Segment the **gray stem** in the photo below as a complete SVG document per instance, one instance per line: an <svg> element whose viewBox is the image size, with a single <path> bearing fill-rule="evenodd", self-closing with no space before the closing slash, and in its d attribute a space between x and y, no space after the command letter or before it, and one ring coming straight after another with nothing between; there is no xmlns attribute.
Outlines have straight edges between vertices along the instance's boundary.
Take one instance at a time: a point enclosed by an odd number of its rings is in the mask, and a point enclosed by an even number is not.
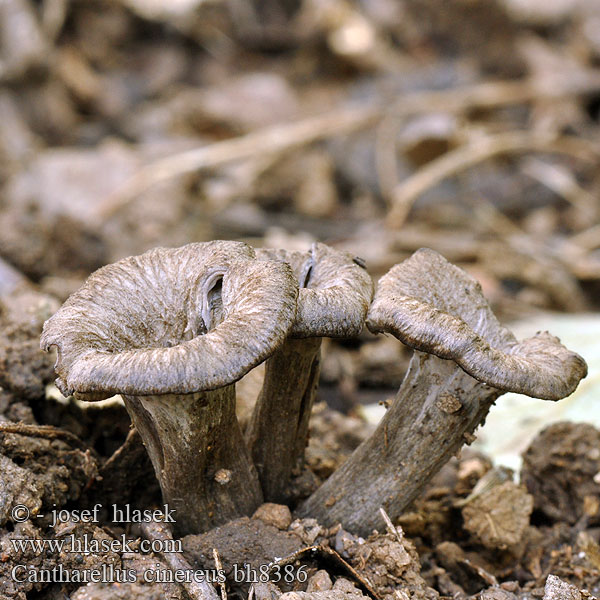
<svg viewBox="0 0 600 600"><path fill-rule="evenodd" d="M342 466L309 498L299 507L298 516L313 516L325 527L341 522L347 530L366 536L374 529L384 527L379 511L382 506L392 519L400 515L419 494L427 483L470 437L475 428L483 422L491 406L502 392L479 382L465 373L454 362L416 351L413 356L406 376L392 405L371 437L361 444Z"/></svg>
<svg viewBox="0 0 600 600"><path fill-rule="evenodd" d="M318 382L320 366L320 352L321 338L308 338L304 339L288 339L280 349L266 362L264 383L248 427L247 436L249 447L260 478L265 500L276 502L283 502L287 501L286 492L294 468L301 466L308 441L308 424Z"/></svg>
<svg viewBox="0 0 600 600"><path fill-rule="evenodd" d="M176 524L174 528L179 535L201 532L240 516L251 514L263 501L257 474L251 460L235 415L235 386L231 385L217 390L184 395L124 396L127 409L146 446L162 490L164 500L175 512Z"/></svg>

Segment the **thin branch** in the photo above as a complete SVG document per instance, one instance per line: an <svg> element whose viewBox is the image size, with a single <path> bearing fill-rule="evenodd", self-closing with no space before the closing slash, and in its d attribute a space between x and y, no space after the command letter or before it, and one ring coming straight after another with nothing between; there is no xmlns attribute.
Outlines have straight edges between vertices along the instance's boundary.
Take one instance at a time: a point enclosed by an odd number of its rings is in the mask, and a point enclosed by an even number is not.
<svg viewBox="0 0 600 600"><path fill-rule="evenodd" d="M375 166L380 192L384 198L389 198L399 183L397 159L397 138L401 121L394 115L386 115L379 123L376 129L375 150Z"/></svg>
<svg viewBox="0 0 600 600"><path fill-rule="evenodd" d="M383 507L380 507L379 511L386 525L388 532L395 537L401 545L403 541L403 537L401 533L402 530L394 526L391 519Z"/></svg>
<svg viewBox="0 0 600 600"><path fill-rule="evenodd" d="M393 192L391 209L388 215L388 224L397 228L403 225L415 200L428 189L434 186L447 177L454 175L484 161L499 155L527 152L537 152L567 154L583 161L593 162L599 158L599 148L590 142L574 136L555 137L546 133L527 131L512 131L491 136L487 136L457 148L432 161L401 183Z"/></svg>
<svg viewBox="0 0 600 600"><path fill-rule="evenodd" d="M219 573L223 572L223 567L217 548L213 548L213 555L217 571ZM221 600L227 600L227 595L226 586L224 582L220 582L219 584L221 595Z"/></svg>
<svg viewBox="0 0 600 600"><path fill-rule="evenodd" d="M279 153L314 141L354 130L366 126L379 115L379 111L371 106L338 111L334 114L328 114L303 120L296 123L269 127L238 137L218 142L169 156L144 166L119 190L103 202L99 210L101 218L109 218L125 205L152 186L166 180L201 169L215 167L238 160L251 158L263 154Z"/></svg>
<svg viewBox="0 0 600 600"><path fill-rule="evenodd" d="M529 159L524 162L521 169L523 173L542 184L555 193L563 198L581 212L582 216L592 222L596 220L597 206L597 201L595 195L580 186L572 173L562 166L547 163L537 159Z"/></svg>
<svg viewBox="0 0 600 600"><path fill-rule="evenodd" d="M596 224L572 236L569 240L571 243L587 251L595 250L600 247L600 224Z"/></svg>
<svg viewBox="0 0 600 600"><path fill-rule="evenodd" d="M50 440L58 439L67 443L72 446L84 451L89 451L96 456L96 452L75 435L71 432L48 425L34 425L22 423L0 423L0 434L6 433L23 435L25 436L42 438Z"/></svg>

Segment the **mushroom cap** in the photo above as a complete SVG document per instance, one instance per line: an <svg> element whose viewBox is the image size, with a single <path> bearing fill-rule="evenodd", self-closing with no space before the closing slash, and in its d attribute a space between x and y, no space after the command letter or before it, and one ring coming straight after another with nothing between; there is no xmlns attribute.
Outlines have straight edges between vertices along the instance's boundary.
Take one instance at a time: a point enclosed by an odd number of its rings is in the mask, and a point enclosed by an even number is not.
<svg viewBox="0 0 600 600"><path fill-rule="evenodd" d="M555 400L568 396L575 390L580 380L587 375L587 366L583 358L563 346L558 339L544 331L521 342L517 341L511 332L500 324L492 312L478 282L463 270L453 265L436 252L429 249L420 249L405 261L395 266L379 280L378 288L367 318L367 326L373 332L389 332L410 347L456 362L463 370L476 379L500 390L515 392L542 399Z"/></svg>
<svg viewBox="0 0 600 600"><path fill-rule="evenodd" d="M362 331L369 306L373 296L373 283L361 260L346 252L339 251L321 243L314 243L308 252L304 253L269 249L257 249L257 258L283 261L290 265L297 279L300 288L295 322L290 335L297 338L318 337L355 337Z"/></svg>
<svg viewBox="0 0 600 600"><path fill-rule="evenodd" d="M182 394L219 388L236 381L275 351L287 336L295 316L298 285L289 265L276 261L256 260L253 249L242 242L217 241L191 244L175 249L157 248L138 256L130 257L99 269L64 304L44 325L41 341L41 348L57 347L57 386L66 395L74 393L83 399L96 400L119 393L131 395Z"/></svg>

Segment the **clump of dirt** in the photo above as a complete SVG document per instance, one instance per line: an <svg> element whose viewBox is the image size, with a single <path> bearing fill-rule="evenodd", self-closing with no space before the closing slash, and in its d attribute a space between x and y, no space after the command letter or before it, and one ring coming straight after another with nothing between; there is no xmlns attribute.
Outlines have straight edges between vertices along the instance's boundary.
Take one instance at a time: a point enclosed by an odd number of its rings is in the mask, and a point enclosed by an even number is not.
<svg viewBox="0 0 600 600"><path fill-rule="evenodd" d="M162 587L150 588L137 583L114 583L93 583L80 587L75 593L70 596L71 600L175 600L172 594L167 595Z"/></svg>
<svg viewBox="0 0 600 600"><path fill-rule="evenodd" d="M517 600L518 596L509 591L498 588L494 588L483 591L479 597L479 600Z"/></svg>
<svg viewBox="0 0 600 600"><path fill-rule="evenodd" d="M18 582L11 571L18 565L25 565L29 568L38 571L51 569L57 565L57 555L48 552L39 552L31 545L21 549L13 545L25 540L41 541L44 537L42 530L34 525L30 520L21 523L17 523L12 530L0 530L0 546L1 550L0 575L3 585L2 592L9 598L17 600L26 600L26 593L33 590L40 591L45 584L28 581Z"/></svg>
<svg viewBox="0 0 600 600"><path fill-rule="evenodd" d="M287 506L273 503L264 503L254 513L253 518L259 519L268 525L271 525L281 530L287 530L292 522L292 517L290 509Z"/></svg>
<svg viewBox="0 0 600 600"><path fill-rule="evenodd" d="M41 352L39 345L39 338L44 321L52 315L60 304L52 297L41 293L26 284L19 284L8 294L0 296L0 415L4 397L5 409L14 402L25 400L32 400L44 395L44 385L54 379L54 356Z"/></svg>
<svg viewBox="0 0 600 600"><path fill-rule="evenodd" d="M379 599L392 600L401 589L408 599L436 600L439 594L427 586L420 574L421 566L415 547L398 529L396 533L379 534L375 532L368 540L356 537L337 526L331 530L324 529L313 519L305 519L289 522L289 510L281 505L265 504L260 507L251 519L241 518L201 535L190 535L183 538L184 551L194 566L203 569L216 569L214 550L218 552L229 585L234 594L246 594L253 575L275 561L277 573L283 573L286 567L296 574L292 579L273 576L268 588L256 587L255 593L273 598L285 591L300 595L284 596L290 600L332 600L376 594ZM259 585L265 581L254 581Z"/></svg>
<svg viewBox="0 0 600 600"><path fill-rule="evenodd" d="M356 588L354 584L346 579L340 577L332 584L330 579L328 589L324 589L312 590L304 592L288 592L280 596L278 600L362 600L369 597L363 594L360 590Z"/></svg>
<svg viewBox="0 0 600 600"><path fill-rule="evenodd" d="M534 508L552 521L564 521L573 525L584 516L591 525L600 523L600 482L597 475L600 471L600 431L588 424L577 424L564 422L551 425L543 430L535 439L523 455L523 466L520 478L534 498Z"/></svg>
<svg viewBox="0 0 600 600"><path fill-rule="evenodd" d="M431 548L448 539L459 539L463 537L459 507L471 493L476 485L492 469L492 463L488 458L467 448L461 452L460 456L452 458L433 478L422 496L413 503L412 508L399 517L398 522L410 538L416 540L419 551L427 547Z"/></svg>
<svg viewBox="0 0 600 600"><path fill-rule="evenodd" d="M544 590L544 595L543 600L582 600L583 597L581 592L574 586L553 575L549 575Z"/></svg>
<svg viewBox="0 0 600 600"><path fill-rule="evenodd" d="M0 431L0 452L2 456L3 482L11 492L5 498L12 498L4 507L6 513L19 503L20 498L24 504L34 516L42 506L49 509L63 506L69 501L77 500L85 488L91 484L98 475L97 458L89 451L70 445L68 441L52 438L52 431L41 428L29 427L18 427L24 434ZM51 437L39 437L46 434Z"/></svg>
<svg viewBox="0 0 600 600"><path fill-rule="evenodd" d="M237 579L247 587L251 583L245 575L246 571L240 572L246 564L250 571L259 572L260 568L272 562L275 557L284 557L295 553L303 547L302 539L293 532L283 531L259 518L242 517L203 534L186 536L182 539L185 554L194 566L205 569L215 569L216 565L213 550L218 550L223 569L228 580L235 581L238 572Z"/></svg>
<svg viewBox="0 0 600 600"><path fill-rule="evenodd" d="M347 537L344 547L345 552L348 556L351 563L360 575L370 582L384 600L398 600L397 592L403 593L405 598L420 600L433 600L439 598L439 594L434 590L428 587L421 575L421 565L414 544L404 537L401 529L397 528L395 533L375 534L365 541L360 538Z"/></svg>
<svg viewBox="0 0 600 600"><path fill-rule="evenodd" d="M14 506L20 505L25 507L34 515L38 513L42 503L41 494L41 490L33 474L29 471L20 467L11 460L5 456L0 455L0 525L4 525L8 519Z"/></svg>
<svg viewBox="0 0 600 600"><path fill-rule="evenodd" d="M529 525L530 517L533 507L533 497L522 488L509 480L499 485L485 491L466 504L462 510L462 514L464 521L464 528L471 533L484 547L492 549L501 549L514 548L521 543L524 533Z"/></svg>
<svg viewBox="0 0 600 600"><path fill-rule="evenodd" d="M493 564L488 561L478 552L470 551L466 552L457 543L446 541L437 545L435 549L435 561L439 568L436 572L437 586L442 593L452 595L458 594L464 596L470 594L474 594L488 586L497 584L497 580L493 573L495 569Z"/></svg>
<svg viewBox="0 0 600 600"><path fill-rule="evenodd" d="M290 525L289 530L299 537L306 546L311 546L318 542L322 542L327 538L328 530L321 527L315 518L303 518L294 520Z"/></svg>
<svg viewBox="0 0 600 600"><path fill-rule="evenodd" d="M84 523L64 522L57 525L54 529L54 538L59 539L64 539L65 543L58 554L57 561L67 571L87 571L96 569L100 571L104 568L108 572L122 568L121 553L114 550L110 547L110 543L114 541L115 537L97 525L90 523ZM103 544L108 550L101 552L91 550L97 547L103 548Z"/></svg>

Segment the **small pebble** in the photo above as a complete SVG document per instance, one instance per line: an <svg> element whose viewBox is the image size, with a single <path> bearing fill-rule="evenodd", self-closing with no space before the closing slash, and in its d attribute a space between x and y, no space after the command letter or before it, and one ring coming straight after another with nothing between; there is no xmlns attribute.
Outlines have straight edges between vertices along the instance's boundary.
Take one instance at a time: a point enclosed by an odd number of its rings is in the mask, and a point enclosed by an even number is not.
<svg viewBox="0 0 600 600"><path fill-rule="evenodd" d="M333 584L329 575L327 571L321 569L314 574L308 581L306 592L314 592L327 591L331 589Z"/></svg>
<svg viewBox="0 0 600 600"><path fill-rule="evenodd" d="M265 523L272 525L281 530L287 530L292 521L292 516L290 510L287 506L273 503L264 503L254 513L253 518L259 519Z"/></svg>

